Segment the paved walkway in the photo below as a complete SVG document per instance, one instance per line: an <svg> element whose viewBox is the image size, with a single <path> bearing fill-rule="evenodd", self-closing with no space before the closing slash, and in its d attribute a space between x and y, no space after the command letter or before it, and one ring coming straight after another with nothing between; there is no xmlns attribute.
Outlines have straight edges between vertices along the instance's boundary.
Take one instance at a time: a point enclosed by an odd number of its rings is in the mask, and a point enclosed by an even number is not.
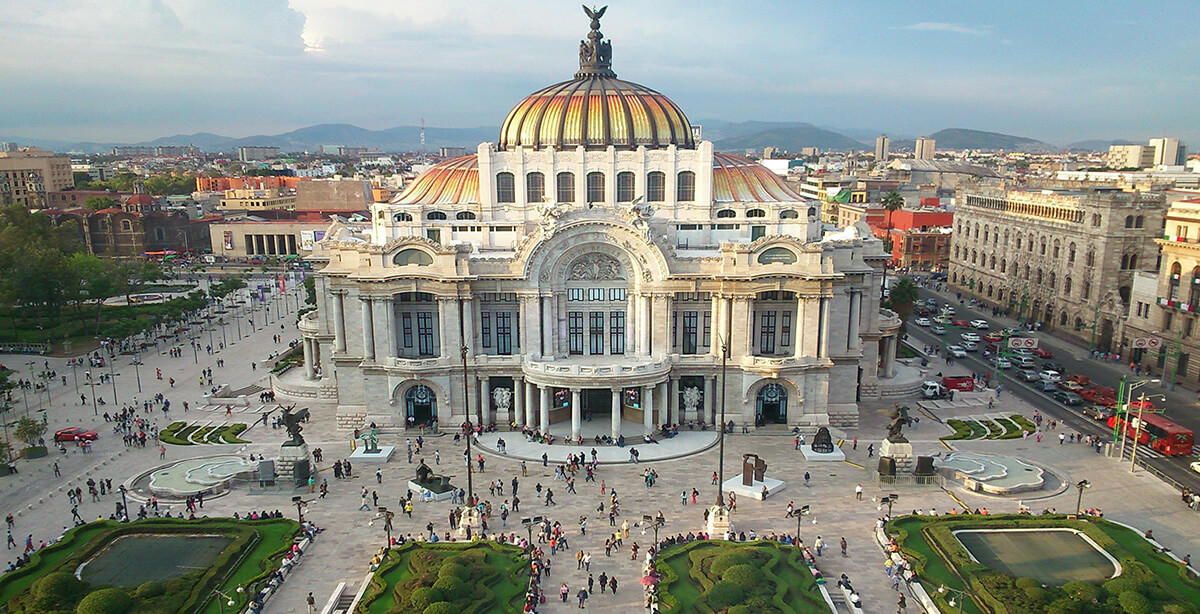
<svg viewBox="0 0 1200 614"><path fill-rule="evenodd" d="M622 463L631 462L631 450L637 449L640 462L647 462L678 458L699 452L717 443L717 432L681 430L678 435L651 443L643 442L641 436L641 424L623 420L621 432L636 432L640 435L628 437L624 447L613 445L596 445L593 440L599 432L596 422L586 423L581 433L584 438L583 445L552 444L548 445L527 440L520 432L506 432L484 433L477 440L486 451L498 453L498 440L503 439L505 443L505 455L520 460L541 462L543 453L552 461L564 461L569 455L583 453L588 459L592 458L591 452L595 449L595 456L601 464ZM607 429L602 434L610 435Z"/></svg>

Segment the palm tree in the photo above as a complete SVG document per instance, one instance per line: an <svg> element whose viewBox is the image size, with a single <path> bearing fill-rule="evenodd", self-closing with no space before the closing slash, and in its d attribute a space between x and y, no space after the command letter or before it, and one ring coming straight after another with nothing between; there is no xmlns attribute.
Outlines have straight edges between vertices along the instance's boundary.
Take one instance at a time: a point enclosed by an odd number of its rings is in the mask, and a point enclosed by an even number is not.
<svg viewBox="0 0 1200 614"><path fill-rule="evenodd" d="M894 285L891 289L889 297L890 308L897 313L901 320L900 338L903 338L906 331L907 322L912 312L914 304L918 298L918 288L911 278L903 275Z"/></svg>
<svg viewBox="0 0 1200 614"><path fill-rule="evenodd" d="M889 255L889 262L885 262L884 267L883 283L881 291L881 294L885 294L887 290L887 268L893 252L891 235L892 225L892 213L904 207L904 199L897 191L893 190L884 195L880 201L887 213L887 231L884 241L884 247Z"/></svg>

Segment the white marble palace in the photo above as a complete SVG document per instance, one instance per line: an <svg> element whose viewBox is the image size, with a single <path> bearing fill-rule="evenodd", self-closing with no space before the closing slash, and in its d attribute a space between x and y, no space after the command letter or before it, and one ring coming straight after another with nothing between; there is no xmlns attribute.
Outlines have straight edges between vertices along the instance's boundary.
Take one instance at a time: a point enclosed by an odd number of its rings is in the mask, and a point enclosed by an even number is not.
<svg viewBox="0 0 1200 614"><path fill-rule="evenodd" d="M437 164L389 203L376 204L372 223L363 225L335 222L313 249L319 307L300 321L306 363L303 378L277 378L276 389L285 397L336 403L339 426L479 422L532 427L559 436L579 436L584 420L618 437L623 422L643 425L633 437L668 423L715 423L725 394L725 419L741 425L854 425L860 396L874 396L894 368L899 319L879 306L880 271L887 256L864 226L822 236L817 204L798 195L767 169L739 156L716 153L670 99L646 87L617 79L611 68L611 46L593 19L574 78L533 93L512 108L495 143L480 144L477 153Z"/></svg>

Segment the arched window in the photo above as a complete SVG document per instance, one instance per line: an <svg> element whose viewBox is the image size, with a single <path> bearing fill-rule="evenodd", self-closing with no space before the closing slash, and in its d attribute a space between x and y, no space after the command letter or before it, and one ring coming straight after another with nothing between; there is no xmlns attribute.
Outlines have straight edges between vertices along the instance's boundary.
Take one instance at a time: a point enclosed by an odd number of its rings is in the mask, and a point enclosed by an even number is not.
<svg viewBox="0 0 1200 614"><path fill-rule="evenodd" d="M1027 250L1029 253L1033 253L1035 245L1034 237L1031 233L1027 238Z"/></svg>
<svg viewBox="0 0 1200 614"><path fill-rule="evenodd" d="M1035 283L1042 284L1043 280L1043 272L1040 268L1036 270L1035 279Z"/></svg>
<svg viewBox="0 0 1200 614"><path fill-rule="evenodd" d="M798 219L798 215L797 211L789 209L790 210L785 210L780 213L780 219Z"/></svg>
<svg viewBox="0 0 1200 614"><path fill-rule="evenodd" d="M1056 281L1056 273L1050 272L1048 275L1048 284L1051 289L1055 289L1057 284Z"/></svg>
<svg viewBox="0 0 1200 614"><path fill-rule="evenodd" d="M1002 274L1007 273L1007 263L1006 259L1002 258L1000 262L1000 271Z"/></svg>
<svg viewBox="0 0 1200 614"><path fill-rule="evenodd" d="M815 207L810 207L808 210L808 218L813 219L817 218L817 208Z"/></svg>
<svg viewBox="0 0 1200 614"><path fill-rule="evenodd" d="M983 242L985 243L987 242L989 237L990 227L986 225L983 228Z"/></svg>
<svg viewBox="0 0 1200 614"><path fill-rule="evenodd" d="M556 198L559 203L569 203L575 201L575 178L573 173L569 172L559 172L556 177Z"/></svg>
<svg viewBox="0 0 1200 614"><path fill-rule="evenodd" d="M1015 248L1020 251L1022 244L1022 238L1019 234L1015 239Z"/></svg>
<svg viewBox="0 0 1200 614"><path fill-rule="evenodd" d="M393 215L393 222L412 222L412 217L409 213L400 212Z"/></svg>
<svg viewBox="0 0 1200 614"><path fill-rule="evenodd" d="M972 250L971 253L971 263L976 265L977 261L977 257L978 253L977 250Z"/></svg>
<svg viewBox="0 0 1200 614"><path fill-rule="evenodd" d="M746 216L748 218L761 218L766 217L765 211L761 209L751 209L747 211Z"/></svg>
<svg viewBox="0 0 1200 614"><path fill-rule="evenodd" d="M433 264L433 258L426 252L420 249L411 248L399 251L393 258L393 263L399 266L415 265L418 266L427 266Z"/></svg>
<svg viewBox="0 0 1200 614"><path fill-rule="evenodd" d="M665 201L665 174L660 171L652 171L647 176L647 189L646 200L649 202L661 202Z"/></svg>
<svg viewBox="0 0 1200 614"><path fill-rule="evenodd" d="M1060 244L1057 238L1054 242L1052 250L1052 256L1054 259L1058 259L1060 255Z"/></svg>
<svg viewBox="0 0 1200 614"><path fill-rule="evenodd" d="M1031 268L1029 265L1025 265L1024 270L1024 279L1028 280L1030 278L1031 272Z"/></svg>
<svg viewBox="0 0 1200 614"><path fill-rule="evenodd" d="M1138 215L1135 219L1135 228L1144 228L1144 216Z"/></svg>
<svg viewBox="0 0 1200 614"><path fill-rule="evenodd" d="M1200 300L1200 266L1196 266L1192 272L1192 280L1190 286L1188 305L1195 306Z"/></svg>
<svg viewBox="0 0 1200 614"><path fill-rule="evenodd" d="M427 213L426 218L428 220L446 220L447 218L446 213L439 211L431 211Z"/></svg>
<svg viewBox="0 0 1200 614"><path fill-rule="evenodd" d="M1072 289L1072 280L1070 276L1066 276L1064 279L1063 294L1069 296Z"/></svg>
<svg viewBox="0 0 1200 614"><path fill-rule="evenodd" d="M601 172L595 171L587 174L586 180L587 182L587 202L592 203L605 201L605 175Z"/></svg>
<svg viewBox="0 0 1200 614"><path fill-rule="evenodd" d="M1090 266L1088 267L1094 266L1095 255L1093 250L1090 247L1085 256L1085 266Z"/></svg>
<svg viewBox="0 0 1200 614"><path fill-rule="evenodd" d="M155 227L155 236L158 241L162 241L165 240L165 230L161 227Z"/></svg>
<svg viewBox="0 0 1200 614"><path fill-rule="evenodd" d="M513 173L509 172L502 172L497 174L496 179L496 198L498 203L515 203L515 181Z"/></svg>
<svg viewBox="0 0 1200 614"><path fill-rule="evenodd" d="M736 211L729 209L724 209L717 211L716 216L718 218L731 218L736 217Z"/></svg>
<svg viewBox="0 0 1200 614"><path fill-rule="evenodd" d="M1128 215L1125 219L1125 228L1132 228L1134 223L1134 218L1132 215Z"/></svg>
<svg viewBox="0 0 1200 614"><path fill-rule="evenodd" d="M1074 243L1070 243L1068 249L1068 263L1074 263L1076 259L1076 247Z"/></svg>
<svg viewBox="0 0 1200 614"><path fill-rule="evenodd" d="M1128 269L1137 269L1138 261L1138 254L1131 254L1129 258L1129 264Z"/></svg>
<svg viewBox="0 0 1200 614"><path fill-rule="evenodd" d="M635 176L633 172L625 171L617 174L617 193L616 191L617 202L632 202L635 198Z"/></svg>
<svg viewBox="0 0 1200 614"><path fill-rule="evenodd" d="M695 174L691 171L682 171L677 174L677 201L684 202L690 202L695 200Z"/></svg>
<svg viewBox="0 0 1200 614"><path fill-rule="evenodd" d="M977 222L974 226L974 238L978 239L979 237L980 232L980 228L978 223Z"/></svg>
<svg viewBox="0 0 1200 614"><path fill-rule="evenodd" d="M1060 313L1059 320L1059 325L1064 326L1068 323L1068 315L1065 310Z"/></svg>
<svg viewBox="0 0 1200 614"><path fill-rule="evenodd" d="M994 255L993 255L991 256L990 257L990 261L989 266L990 270L995 270L996 266L996 259Z"/></svg>
<svg viewBox="0 0 1200 614"><path fill-rule="evenodd" d="M121 220L120 225L121 231L128 232L132 231L132 221L125 219L127 220Z"/></svg>
<svg viewBox="0 0 1200 614"><path fill-rule="evenodd" d="M469 211L461 211L456 213L455 220L476 220L477 218L476 213Z"/></svg>
<svg viewBox="0 0 1200 614"><path fill-rule="evenodd" d="M526 197L528 202L533 203L539 203L544 201L545 197L545 177L543 173L539 172L531 172L526 174Z"/></svg>
<svg viewBox="0 0 1200 614"><path fill-rule="evenodd" d="M994 290L993 285L989 284L987 287L986 295L990 298L993 296L993 292Z"/></svg>
<svg viewBox="0 0 1200 614"><path fill-rule="evenodd" d="M1090 293L1091 285L1089 280L1085 280L1083 283L1082 288L1081 298L1085 300L1090 300Z"/></svg>

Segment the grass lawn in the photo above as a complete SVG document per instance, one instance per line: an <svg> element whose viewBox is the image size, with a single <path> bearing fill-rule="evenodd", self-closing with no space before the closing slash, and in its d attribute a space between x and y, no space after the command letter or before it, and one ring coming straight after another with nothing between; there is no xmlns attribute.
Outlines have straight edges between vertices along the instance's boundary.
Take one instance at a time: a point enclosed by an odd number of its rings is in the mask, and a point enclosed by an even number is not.
<svg viewBox="0 0 1200 614"><path fill-rule="evenodd" d="M9 614L57 611L75 612L77 602L103 596L129 603L121 611L132 613L220 614L220 605L212 599L214 587L234 597L242 608L289 550L300 525L290 520L237 521L230 519L210 519L191 521L175 519L151 519L132 523L100 521L72 529L57 543L34 554L29 564L0 578L0 603ZM75 579L73 572L81 564L89 560L118 537L127 535L222 535L233 539L207 567L182 573L167 580L146 582L135 587L108 589ZM236 593L237 586L245 587L245 593Z"/></svg>
<svg viewBox="0 0 1200 614"><path fill-rule="evenodd" d="M1064 516L957 516L907 516L892 520L887 531L896 538L904 554L913 560L915 569L929 593L944 611L957 611L946 603L953 593L938 594L937 588L944 585L956 591L965 588L970 598L961 604L965 613L981 613L980 603L996 614L1157 614L1200 614L1200 581L1188 575L1180 564L1158 552L1136 532L1100 519L1071 520ZM1115 578L1094 582L1074 581L1061 585L1045 584L1034 578L1016 578L976 562L953 534L954 529L1012 529L1067 528L1082 532L1121 564L1122 573ZM1037 555L1022 551L1009 562L1030 570L1028 557Z"/></svg>
<svg viewBox="0 0 1200 614"><path fill-rule="evenodd" d="M410 542L390 550L372 577L368 588L355 614L424 614L428 612L449 612L466 614L519 613L523 610L525 592L529 579L528 559L519 548L486 541L474 542L448 542L434 543ZM551 578L544 588L556 594Z"/></svg>
<svg viewBox="0 0 1200 614"><path fill-rule="evenodd" d="M657 568L664 578L659 586L662 612L710 614L737 607L748 612L776 612L786 614L826 613L829 609L817 589L817 583L803 558L801 550L790 545L772 541L738 542L708 540L667 547L659 557Z"/></svg>

